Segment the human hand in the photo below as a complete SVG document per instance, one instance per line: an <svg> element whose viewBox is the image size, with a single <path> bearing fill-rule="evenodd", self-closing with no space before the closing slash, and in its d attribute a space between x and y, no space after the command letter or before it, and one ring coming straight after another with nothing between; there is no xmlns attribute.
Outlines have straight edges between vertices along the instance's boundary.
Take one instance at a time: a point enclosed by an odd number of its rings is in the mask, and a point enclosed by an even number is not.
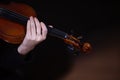
<svg viewBox="0 0 120 80"><path fill-rule="evenodd" d="M46 39L48 31L44 23L42 22L38 22L40 21L36 18L30 17L30 18L27 23L27 29L25 37L23 41L18 48L18 52L23 55L25 55L30 52L30 51L34 49L34 47Z"/></svg>

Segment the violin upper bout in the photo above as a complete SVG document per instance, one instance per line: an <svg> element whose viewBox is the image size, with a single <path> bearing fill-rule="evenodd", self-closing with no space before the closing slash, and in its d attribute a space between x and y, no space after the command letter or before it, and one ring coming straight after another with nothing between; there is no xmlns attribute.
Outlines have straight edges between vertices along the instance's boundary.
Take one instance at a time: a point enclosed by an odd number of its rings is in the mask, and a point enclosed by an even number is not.
<svg viewBox="0 0 120 80"><path fill-rule="evenodd" d="M9 4L0 4L0 7L3 8L8 9L21 14L28 17L33 16L37 16L35 11L31 6L27 5L28 4L14 2L10 2Z"/></svg>

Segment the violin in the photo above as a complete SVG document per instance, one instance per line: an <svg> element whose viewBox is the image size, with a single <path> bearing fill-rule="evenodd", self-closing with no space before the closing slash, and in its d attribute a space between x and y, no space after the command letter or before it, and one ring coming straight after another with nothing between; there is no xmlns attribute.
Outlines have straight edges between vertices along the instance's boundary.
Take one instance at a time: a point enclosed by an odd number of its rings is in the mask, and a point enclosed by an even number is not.
<svg viewBox="0 0 120 80"><path fill-rule="evenodd" d="M12 2L9 4L0 4L0 39L1 39L9 43L16 44L20 44L23 40L25 36L26 28L25 26L30 16L35 16L35 17L37 16L35 11L32 7L22 3L16 3ZM89 53L91 51L91 47L90 43L86 42L82 43L79 39L71 35L70 35L65 32L55 28L50 28L52 27L47 26L48 30L48 34L55 37L62 39L66 44L70 45L77 51L79 51L83 53Z"/></svg>

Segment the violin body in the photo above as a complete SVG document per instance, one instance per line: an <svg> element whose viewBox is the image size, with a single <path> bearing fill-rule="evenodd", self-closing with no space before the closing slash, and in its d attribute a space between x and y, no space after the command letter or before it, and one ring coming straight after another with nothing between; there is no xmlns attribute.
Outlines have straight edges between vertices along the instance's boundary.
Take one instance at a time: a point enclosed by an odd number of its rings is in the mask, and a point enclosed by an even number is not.
<svg viewBox="0 0 120 80"><path fill-rule="evenodd" d="M7 9L18 13L28 17L32 16L36 16L36 14L33 8L25 4L20 3L16 3L12 2L9 4L0 4L0 6L1 10L0 8L0 38L9 43L16 44L17 44L21 43L25 35L25 31L26 31L25 25L21 24L17 22L13 21L10 19L5 18L2 16L1 15L4 15L5 13L6 12L2 9Z"/></svg>

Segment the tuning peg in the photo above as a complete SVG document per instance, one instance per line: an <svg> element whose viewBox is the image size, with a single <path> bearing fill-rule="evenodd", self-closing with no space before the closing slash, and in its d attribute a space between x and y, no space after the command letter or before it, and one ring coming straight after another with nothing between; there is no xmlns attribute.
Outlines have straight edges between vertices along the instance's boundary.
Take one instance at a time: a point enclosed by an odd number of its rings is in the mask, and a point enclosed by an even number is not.
<svg viewBox="0 0 120 80"><path fill-rule="evenodd" d="M82 36L78 36L77 39L79 39L79 40L83 38Z"/></svg>
<svg viewBox="0 0 120 80"><path fill-rule="evenodd" d="M80 54L81 53L77 50L71 45L67 45L67 48L66 48L69 53L75 56L79 56Z"/></svg>

